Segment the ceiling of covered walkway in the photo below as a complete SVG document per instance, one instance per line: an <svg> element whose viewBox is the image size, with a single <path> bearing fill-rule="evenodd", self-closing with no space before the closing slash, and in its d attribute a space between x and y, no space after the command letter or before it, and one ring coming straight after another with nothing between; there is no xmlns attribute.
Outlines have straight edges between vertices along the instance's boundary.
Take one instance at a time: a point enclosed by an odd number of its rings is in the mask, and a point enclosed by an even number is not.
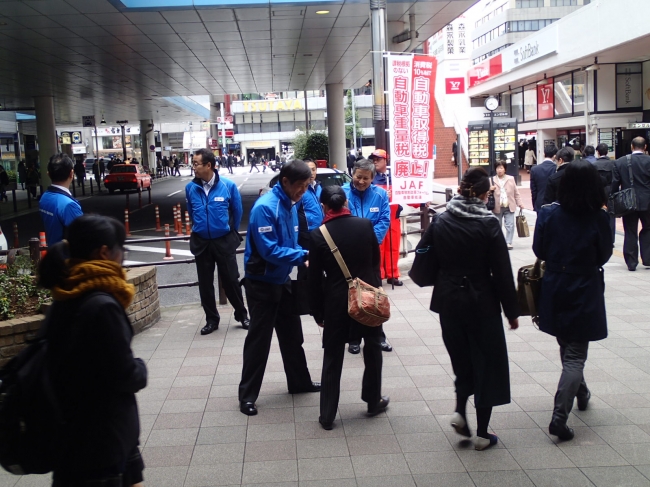
<svg viewBox="0 0 650 487"><path fill-rule="evenodd" d="M80 123L82 115L105 116L109 123L119 119L134 120L152 118L156 121L174 121L197 117L165 101L164 97L325 89L327 83L343 83L344 87L359 87L371 77L369 2L319 0L290 3L270 1L244 0L233 5L217 7L217 0L0 0L0 102L5 109L33 107L33 96L54 95L57 123ZM473 5L477 0L405 0L388 3L389 38L407 28L410 14L415 14L418 45ZM126 8L141 1L153 8ZM408 41L393 47L402 51L409 45ZM160 7L160 5L187 4L180 7ZM327 9L328 14L316 14Z"/></svg>

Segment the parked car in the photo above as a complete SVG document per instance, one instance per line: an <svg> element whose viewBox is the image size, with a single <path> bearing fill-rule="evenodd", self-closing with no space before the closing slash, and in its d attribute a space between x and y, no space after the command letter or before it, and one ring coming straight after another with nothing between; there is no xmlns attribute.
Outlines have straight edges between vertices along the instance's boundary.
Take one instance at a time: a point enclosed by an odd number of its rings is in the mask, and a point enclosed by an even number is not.
<svg viewBox="0 0 650 487"><path fill-rule="evenodd" d="M123 190L132 190L145 189L151 186L151 176L143 170L141 166L133 164L118 164L113 166L109 174L105 176L104 181L105 186L111 195L116 189Z"/></svg>
<svg viewBox="0 0 650 487"><path fill-rule="evenodd" d="M322 186L336 185L341 186L351 181L351 177L345 172L340 171L336 169L324 168L319 168L317 174L316 178ZM279 174L276 174L269 182L266 186L260 189L259 194L260 196L269 192L274 185L279 181Z"/></svg>

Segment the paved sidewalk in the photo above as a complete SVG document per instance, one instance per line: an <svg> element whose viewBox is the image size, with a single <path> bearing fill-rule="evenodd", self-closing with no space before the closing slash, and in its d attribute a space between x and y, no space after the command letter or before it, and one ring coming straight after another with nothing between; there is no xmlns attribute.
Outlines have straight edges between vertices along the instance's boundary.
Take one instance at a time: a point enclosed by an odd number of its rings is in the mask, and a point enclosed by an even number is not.
<svg viewBox="0 0 650 487"><path fill-rule="evenodd" d="M134 353L148 361L150 384L138 396L142 425L141 441L146 465L146 485L156 487L194 487L226 485L363 487L368 486L572 486L650 486L650 269L628 272L621 258L615 256L606 267L609 338L591 345L585 375L593 396L587 412L573 411L569 424L577 431L574 441L560 443L546 434L560 370L558 347L553 339L535 329L528 318L522 318L520 330L506 332L511 363L512 404L495 408L490 427L501 438L498 447L477 453L469 442L462 442L448 424L454 405L453 375L442 340L437 315L428 311L430 289L420 289L407 279L404 287L388 290L393 303L392 318L385 327L395 352L384 354L383 392L392 396L388 412L372 419L365 417L366 404L360 401L362 358L346 353L339 414L333 431L323 431L317 422L319 394L289 395L276 339L272 351L258 404L260 415L250 418L238 412L237 387L240 376L245 332L233 319L231 307L221 307L222 321L219 331L203 338L199 333L205 318L198 304L163 309L160 323L134 339ZM322 355L319 329L311 318L303 319L306 352L313 379L320 377ZM512 255L513 270L532 261L531 239L515 239ZM17 478L0 473L0 486L46 486L48 477ZM471 406L470 426L475 429L475 417Z"/></svg>

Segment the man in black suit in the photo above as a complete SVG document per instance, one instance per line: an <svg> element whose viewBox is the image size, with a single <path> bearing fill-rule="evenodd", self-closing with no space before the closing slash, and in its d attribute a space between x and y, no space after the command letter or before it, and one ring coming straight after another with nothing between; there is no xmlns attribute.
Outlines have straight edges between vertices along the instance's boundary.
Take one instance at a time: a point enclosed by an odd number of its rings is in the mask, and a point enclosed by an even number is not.
<svg viewBox="0 0 650 487"><path fill-rule="evenodd" d="M558 200L558 188L566 165L572 162L575 156L575 152L573 148L569 147L565 147L556 153L556 162L557 168L556 172L549 177L546 187L543 200L543 205L550 204Z"/></svg>
<svg viewBox="0 0 650 487"><path fill-rule="evenodd" d="M530 186L533 206L535 211L538 212L543 204L546 189L549 178L556 173L557 167L553 159L558 151L555 145L551 145L545 146L544 151L545 158L543 162L532 167L530 173Z"/></svg>
<svg viewBox="0 0 650 487"><path fill-rule="evenodd" d="M632 154L618 159L614 166L611 190L612 193L632 187L632 182L630 178L630 167L632 174L634 187L636 194L638 208L636 212L631 213L622 217L625 236L623 250L625 261L630 271L635 271L638 264L639 242L642 264L650 268L650 156L645 155L646 143L644 137L637 137L632 140ZM638 232L639 219L643 228Z"/></svg>
<svg viewBox="0 0 650 487"><path fill-rule="evenodd" d="M599 157L595 160L594 165L598 171L604 186L606 195L610 195L613 178L613 173L615 165L615 162L607 156L608 152L608 148L607 144L601 143L596 146L596 152ZM615 242L616 226L616 219L614 215L610 214L610 225L612 233L612 241Z"/></svg>

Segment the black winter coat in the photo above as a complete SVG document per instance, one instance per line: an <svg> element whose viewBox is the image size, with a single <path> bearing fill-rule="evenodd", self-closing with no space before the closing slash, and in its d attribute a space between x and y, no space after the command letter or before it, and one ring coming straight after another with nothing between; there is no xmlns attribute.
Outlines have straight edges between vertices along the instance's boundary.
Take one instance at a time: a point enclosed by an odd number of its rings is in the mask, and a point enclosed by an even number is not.
<svg viewBox="0 0 650 487"><path fill-rule="evenodd" d="M67 450L63 456L64 462L54 473L81 479L84 474L102 472L106 475L114 475L124 468L128 456L139 443L140 426L135 394L147 385L147 370L143 361L133 356L130 346L133 330L124 309L111 295L101 292L92 292L83 297L68 301L56 301L51 309L43 332L48 340L53 384L68 423L66 440Z"/></svg>
<svg viewBox="0 0 650 487"><path fill-rule="evenodd" d="M551 205L544 206L538 214L534 236L533 249L537 257L546 261L546 269L542 283L540 298L540 329L548 334L559 337L568 342L582 342L600 340L607 337L607 328L604 293L604 272L602 267L612 255L613 246L609 215L603 210L577 215L564 211L558 202Z"/></svg>
<svg viewBox="0 0 650 487"><path fill-rule="evenodd" d="M566 163L558 167L556 172L550 176L547 183L543 200L543 205L548 205L552 203L557 201L558 197L558 191L563 172L570 163Z"/></svg>
<svg viewBox="0 0 650 487"><path fill-rule="evenodd" d="M519 317L519 311L511 265L506 243L497 218L461 218L448 211L436 216L425 233L419 246L433 245L439 270L431 301L430 309L435 312L452 317L472 318L493 317L501 313L501 306L508 320Z"/></svg>
<svg viewBox="0 0 650 487"><path fill-rule="evenodd" d="M311 243L309 258L309 272L310 302L312 313L317 323L324 323L323 342L324 347L347 343L352 332L352 336L378 336L382 334L382 327L370 327L361 324L349 317L347 309L348 295L348 285L339 266L319 228L311 231ZM375 287L381 287L380 268L380 252L373 226L370 220L349 215L338 217L325 223L334 242L338 248L353 278L357 277Z"/></svg>
<svg viewBox="0 0 650 487"><path fill-rule="evenodd" d="M631 155L630 159L634 181L634 186L637 198L638 206L638 211L646 211L650 209L650 156L638 153ZM627 156L615 160L613 171L613 179L611 189L612 193L631 187L629 174L629 170L627 166Z"/></svg>

